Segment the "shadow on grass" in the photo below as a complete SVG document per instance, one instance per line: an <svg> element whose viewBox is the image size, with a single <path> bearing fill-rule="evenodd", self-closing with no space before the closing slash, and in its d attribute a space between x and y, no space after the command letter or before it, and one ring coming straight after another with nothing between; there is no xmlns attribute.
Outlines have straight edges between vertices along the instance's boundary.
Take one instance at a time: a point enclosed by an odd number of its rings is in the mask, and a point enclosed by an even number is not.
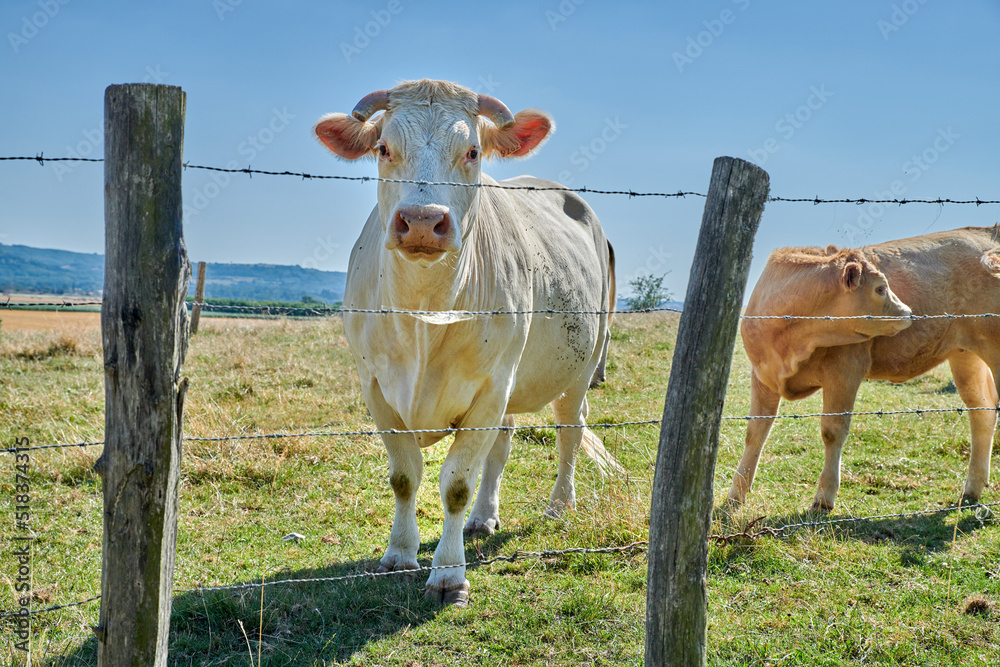
<svg viewBox="0 0 1000 667"><path fill-rule="evenodd" d="M715 509L714 518L720 520L727 531L735 536L732 542L751 542L749 535L761 533L769 528L780 529L787 527L780 539L787 539L800 531L813 531L817 534L830 536L839 541L859 541L871 544L893 543L903 548L905 552L928 554L945 550L955 537L957 526L957 533L964 536L971 535L997 520L996 514L987 509L963 509L957 523L948 521L959 509L953 509L932 513L913 515L907 513L879 518L864 519L807 511L768 517L761 521L746 525L737 523L723 505ZM749 534L742 537L738 536L741 531ZM761 539L766 536L761 534L755 539ZM904 564L909 559L904 555Z"/></svg>
<svg viewBox="0 0 1000 667"><path fill-rule="evenodd" d="M334 563L324 567L281 572L266 579L263 589L258 582L226 590L189 591L175 594L172 607L169 658L169 665L236 665L257 664L257 651L260 644L261 666L307 666L346 661L368 645L426 623L442 613L453 613L423 599L427 572L375 577L363 576L379 568L378 558ZM506 543L533 531L529 526L513 531L502 531L487 538L466 540L467 562L495 557ZM53 664L63 666L96 665L97 639L91 638L75 651ZM428 566L437 541L422 543L419 553L421 566ZM324 579L350 577L341 580L266 584L296 579ZM472 574L472 610L476 603L476 585ZM477 568L471 565L467 572L474 573Z"/></svg>
<svg viewBox="0 0 1000 667"><path fill-rule="evenodd" d="M904 515L861 521L851 521L835 525L836 530L833 534L839 540L857 540L872 544L892 543L903 547L904 551L919 552L926 554L946 550L956 535L956 526L958 535L970 535L982 529L995 520L993 515L978 515L974 510L963 509L957 522L948 522L958 510L913 516Z"/></svg>

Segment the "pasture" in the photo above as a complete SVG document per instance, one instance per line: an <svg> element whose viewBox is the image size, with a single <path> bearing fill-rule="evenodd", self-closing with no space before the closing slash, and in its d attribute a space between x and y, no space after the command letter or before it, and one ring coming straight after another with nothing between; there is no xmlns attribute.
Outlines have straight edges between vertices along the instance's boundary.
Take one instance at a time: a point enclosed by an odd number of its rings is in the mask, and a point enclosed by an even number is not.
<svg viewBox="0 0 1000 667"><path fill-rule="evenodd" d="M469 568L472 607L440 609L422 601L425 575L293 584L199 593L192 588L285 579L335 577L375 570L388 538L393 506L385 453L375 436L185 442L170 658L175 665L250 665L291 665L641 665L643 655L646 563L644 551L524 559ZM779 538L735 539L711 546L708 572L710 665L1000 665L1000 530L992 516L967 512L890 518L799 529ZM206 318L190 343L184 370L191 382L185 404L185 434L188 438L371 429L339 318L244 320ZM595 429L628 472L605 480L590 460L580 457L577 510L560 521L541 518L557 470L553 429L518 431L501 490L502 530L489 539L466 543L469 560L527 551L624 545L645 539L658 426ZM101 440L103 433L104 380L97 318L67 320L57 313L32 313L34 326L21 314L2 310L0 330L0 443L27 436L34 445ZM855 418L843 461L843 482L832 518L907 513L955 504L964 482L969 446L968 417L951 413ZM92 467L100 447L39 450L31 456L34 607L71 603L100 594L102 490ZM676 314L619 315L613 322L607 384L589 393L591 424L660 418L677 326ZM779 419L766 446L749 504L730 520L716 519L713 534L735 533L761 515L757 527L806 521L823 455L817 418ZM34 665L94 665L98 602L40 614L33 622ZM867 381L858 396L858 411L961 406L945 366L902 386ZM422 565L429 564L442 524L436 474L450 438L428 450L418 501ZM725 420L715 480L717 504L724 498L743 447L745 420ZM749 365L738 342L724 415L746 416L749 402ZM14 461L7 453L0 456L3 536L11 534ZM0 564L0 608L13 608L15 567L7 554ZM782 405L782 414L822 412L816 397ZM0 663L20 660L6 626L0 641ZM551 414L519 417L518 424L551 424ZM997 502L996 481L982 502ZM281 539L292 532L305 536L299 542Z"/></svg>

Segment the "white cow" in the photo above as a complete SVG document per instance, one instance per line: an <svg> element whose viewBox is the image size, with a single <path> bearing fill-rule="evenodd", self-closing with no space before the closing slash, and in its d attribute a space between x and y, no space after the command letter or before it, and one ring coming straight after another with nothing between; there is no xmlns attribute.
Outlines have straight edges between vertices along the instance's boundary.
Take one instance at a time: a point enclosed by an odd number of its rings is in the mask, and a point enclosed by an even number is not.
<svg viewBox="0 0 1000 667"><path fill-rule="evenodd" d="M424 465L421 449L433 445L455 429L484 428L489 430L458 430L440 470L440 493L446 518L432 565L457 567L433 570L427 582L427 596L447 604L468 604L462 524L481 468L482 482L464 532L492 534L499 526L499 488L511 440L512 414L538 411L550 402L557 422L581 427L558 430L559 468L546 514L557 515L574 505L575 454L580 445L601 464L617 466L596 435L583 427L587 413L586 392L591 379L601 380L608 338L608 313L614 305L613 254L595 214L579 196L569 191L538 191L399 182L412 180L497 186L497 182L480 171L483 157L527 157L555 129L550 115L534 109L513 115L501 101L449 82L421 80L368 94L350 114L329 114L316 123L315 134L331 151L348 160L375 157L381 179L376 203L351 254L344 300L344 308L453 311L452 315L344 313L345 330L359 372L364 398L378 428L430 432L383 436L396 508L388 546L378 571L415 570L420 542L414 504ZM560 187L549 181L524 176L501 182L503 186ZM590 313L538 315L526 311L547 309ZM462 311L508 311L515 314L470 316Z"/></svg>

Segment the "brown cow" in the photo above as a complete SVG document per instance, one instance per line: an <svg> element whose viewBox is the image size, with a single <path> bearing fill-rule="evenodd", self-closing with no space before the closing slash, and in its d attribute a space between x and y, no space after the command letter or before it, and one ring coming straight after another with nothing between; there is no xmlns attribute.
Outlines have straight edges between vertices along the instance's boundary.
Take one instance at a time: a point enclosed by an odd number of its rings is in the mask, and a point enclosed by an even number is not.
<svg viewBox="0 0 1000 667"><path fill-rule="evenodd" d="M1000 319L987 317L911 320L908 315L974 315L1000 312L1000 225L992 228L964 228L849 250L810 248L779 249L772 253L749 301L740 331L753 369L751 385L751 415L776 415L781 398L797 401L823 389L823 413L852 412L861 381L866 378L902 382L920 375L948 360L959 395L969 408L996 408L1000 391ZM963 502L976 503L989 481L990 456L997 415L995 410L970 411L972 437L968 476L963 492ZM850 415L820 418L826 457L812 509L832 510L840 482L840 456L850 427ZM749 421L744 453L735 473L728 502L741 505L750 489L761 452L774 417ZM871 314L900 319L789 320L751 318L764 315L845 316Z"/></svg>

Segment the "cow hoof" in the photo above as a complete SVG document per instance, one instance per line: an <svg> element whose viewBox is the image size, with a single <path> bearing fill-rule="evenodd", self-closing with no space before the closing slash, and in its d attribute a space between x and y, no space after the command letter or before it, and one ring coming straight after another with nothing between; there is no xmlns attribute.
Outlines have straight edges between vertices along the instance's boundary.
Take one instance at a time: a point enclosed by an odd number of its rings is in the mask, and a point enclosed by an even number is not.
<svg viewBox="0 0 1000 667"><path fill-rule="evenodd" d="M424 596L426 600L442 606L453 606L461 608L468 607L470 603L469 586L467 581L456 587L443 589L439 589L431 587L427 588Z"/></svg>
<svg viewBox="0 0 1000 667"><path fill-rule="evenodd" d="M471 517L464 526L463 533L465 537L483 536L487 537L493 534L500 529L500 521L496 518L490 518L485 520L475 519Z"/></svg>
<svg viewBox="0 0 1000 667"><path fill-rule="evenodd" d="M415 571L419 569L419 565L415 559L411 561L407 561L397 555L384 557L375 573L382 574L392 572L401 572L412 571L415 575Z"/></svg>
<svg viewBox="0 0 1000 667"><path fill-rule="evenodd" d="M967 494L963 494L959 505L960 507L973 506L978 505L980 499Z"/></svg>
<svg viewBox="0 0 1000 667"><path fill-rule="evenodd" d="M822 514L828 514L833 511L834 508L833 505L829 505L820 501L815 501L810 508L812 512Z"/></svg>
<svg viewBox="0 0 1000 667"><path fill-rule="evenodd" d="M558 501L552 501L546 508L543 515L545 518L558 520L563 519L568 512L572 510L572 506L564 502Z"/></svg>

